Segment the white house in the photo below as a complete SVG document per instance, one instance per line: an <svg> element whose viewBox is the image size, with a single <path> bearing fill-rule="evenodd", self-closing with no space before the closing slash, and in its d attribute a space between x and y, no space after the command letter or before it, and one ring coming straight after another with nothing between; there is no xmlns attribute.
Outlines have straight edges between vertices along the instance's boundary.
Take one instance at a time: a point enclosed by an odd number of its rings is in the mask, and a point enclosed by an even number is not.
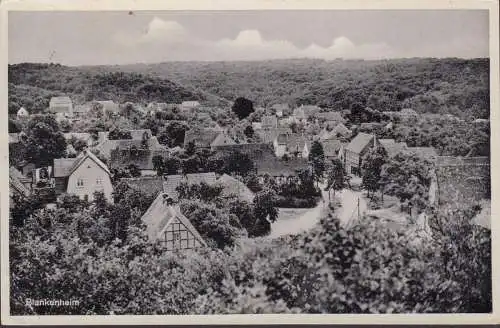
<svg viewBox="0 0 500 328"><path fill-rule="evenodd" d="M62 96L58 97L53 97L50 99L49 106L49 112L56 114L57 118L69 117L73 117L73 104L71 100L68 96Z"/></svg>
<svg viewBox="0 0 500 328"><path fill-rule="evenodd" d="M20 119L26 118L29 117L29 112L23 107L21 107L17 112L17 118Z"/></svg>
<svg viewBox="0 0 500 328"><path fill-rule="evenodd" d="M87 150L75 158L54 159L54 175L56 186L56 192L59 193L65 192L69 194L73 194L84 200L93 201L94 192L98 191L103 192L109 202L113 202L112 194L113 190L109 168L91 152Z"/></svg>

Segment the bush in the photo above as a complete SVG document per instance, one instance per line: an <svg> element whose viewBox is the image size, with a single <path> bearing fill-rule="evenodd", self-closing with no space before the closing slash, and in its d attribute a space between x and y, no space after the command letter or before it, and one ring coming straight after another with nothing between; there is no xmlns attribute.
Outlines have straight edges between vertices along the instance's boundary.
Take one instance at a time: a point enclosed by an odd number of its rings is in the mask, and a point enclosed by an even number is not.
<svg viewBox="0 0 500 328"><path fill-rule="evenodd" d="M321 198L313 198L315 197L305 198L289 197L281 196L277 196L276 205L277 207L290 208L311 208L315 207L320 199Z"/></svg>

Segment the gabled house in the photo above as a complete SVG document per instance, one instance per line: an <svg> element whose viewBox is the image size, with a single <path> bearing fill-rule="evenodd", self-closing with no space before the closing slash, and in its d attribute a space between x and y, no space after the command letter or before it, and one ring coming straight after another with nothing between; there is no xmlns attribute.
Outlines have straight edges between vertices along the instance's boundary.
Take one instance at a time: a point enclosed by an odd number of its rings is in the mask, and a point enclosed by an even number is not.
<svg viewBox="0 0 500 328"><path fill-rule="evenodd" d="M53 97L50 99L49 106L49 112L50 112L54 114L60 119L65 117L69 117L69 118L73 117L73 104L71 100L68 96L61 96L59 97Z"/></svg>
<svg viewBox="0 0 500 328"><path fill-rule="evenodd" d="M345 149L344 160L345 161L344 165L347 173L359 176L361 175L362 158L370 148L376 147L376 140L374 135L363 133L358 133L358 135L347 145Z"/></svg>
<svg viewBox="0 0 500 328"><path fill-rule="evenodd" d="M196 184L205 183L209 185L214 185L216 182L216 175L213 171L208 173L198 173L178 175L170 175L164 176L163 190L164 194L175 202L178 200L178 194L177 187L182 183L192 184Z"/></svg>
<svg viewBox="0 0 500 328"><path fill-rule="evenodd" d="M186 217L181 212L179 207L172 204L166 194L160 193L153 202L141 219L146 226L146 232L150 241L159 241L166 251L184 250L189 249L194 249L207 246L205 241L196 229Z"/></svg>
<svg viewBox="0 0 500 328"><path fill-rule="evenodd" d="M60 194L65 192L69 194L75 194L84 200L93 201L93 194L97 191L103 192L108 201L113 202L112 194L113 188L111 181L110 172L107 166L90 151L86 150L75 158L68 158L54 159L54 173L56 194Z"/></svg>
<svg viewBox="0 0 500 328"><path fill-rule="evenodd" d="M277 128L277 117L275 116L266 115L268 116L263 116L261 121L262 123L262 128L264 129L268 129Z"/></svg>
<svg viewBox="0 0 500 328"><path fill-rule="evenodd" d="M193 143L196 148L211 148L213 141L218 137L221 132L217 129L205 128L193 128L185 132L184 143L184 148L186 148L189 143Z"/></svg>
<svg viewBox="0 0 500 328"><path fill-rule="evenodd" d="M18 119L24 119L29 117L29 112L23 107L21 107L17 112L16 116L17 116Z"/></svg>

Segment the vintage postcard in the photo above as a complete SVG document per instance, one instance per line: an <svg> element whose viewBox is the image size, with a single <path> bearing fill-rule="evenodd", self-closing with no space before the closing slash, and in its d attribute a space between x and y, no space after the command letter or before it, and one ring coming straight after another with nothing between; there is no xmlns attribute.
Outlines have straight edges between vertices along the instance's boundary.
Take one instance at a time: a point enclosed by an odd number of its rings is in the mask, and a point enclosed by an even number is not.
<svg viewBox="0 0 500 328"><path fill-rule="evenodd" d="M493 218L499 211L495 166L498 135L498 1L165 1L8 1L1 5L2 39L2 173L6 182L1 192L2 324L81 324L380 323L497 323L498 260L498 225Z"/></svg>

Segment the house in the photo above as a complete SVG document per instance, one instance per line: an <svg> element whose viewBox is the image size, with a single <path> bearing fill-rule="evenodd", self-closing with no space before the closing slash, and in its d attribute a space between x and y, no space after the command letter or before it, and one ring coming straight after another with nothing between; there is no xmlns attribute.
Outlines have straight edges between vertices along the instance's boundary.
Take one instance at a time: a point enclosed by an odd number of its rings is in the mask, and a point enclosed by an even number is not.
<svg viewBox="0 0 500 328"><path fill-rule="evenodd" d="M331 131L335 136L339 137L350 138L352 134L352 131L346 127L343 123L340 123L334 127Z"/></svg>
<svg viewBox="0 0 500 328"><path fill-rule="evenodd" d="M16 116L17 116L18 119L24 119L28 117L29 117L29 112L23 107L21 107L17 112Z"/></svg>
<svg viewBox="0 0 500 328"><path fill-rule="evenodd" d="M397 142L396 143L394 139L380 139L379 138L378 143L386 152L388 156L388 157L392 157L399 153L405 152L407 149L407 144L404 142Z"/></svg>
<svg viewBox="0 0 500 328"><path fill-rule="evenodd" d="M271 106L271 108L274 112L277 117L279 117L288 116L290 113L290 108L288 104L284 103L285 104L275 104Z"/></svg>
<svg viewBox="0 0 500 328"><path fill-rule="evenodd" d="M14 204L14 198L19 197L23 199L28 197L31 193L31 179L24 176L14 167L9 167L9 194L10 200L9 205L11 209Z"/></svg>
<svg viewBox="0 0 500 328"><path fill-rule="evenodd" d="M252 203L255 196L253 192L241 181L227 174L223 174L222 176L217 179L217 183L224 187L222 194L225 197L237 196L240 200Z"/></svg>
<svg viewBox="0 0 500 328"><path fill-rule="evenodd" d="M344 165L347 173L359 176L361 175L362 158L370 148L376 146L376 140L374 135L363 133L358 133L354 139L347 145L345 149L344 160Z"/></svg>
<svg viewBox="0 0 500 328"><path fill-rule="evenodd" d="M54 115L55 113L58 118L70 117L69 118L73 117L73 104L71 100L68 96L61 96L57 97L53 97L50 99L49 106L49 112L53 113Z"/></svg>
<svg viewBox="0 0 500 328"><path fill-rule="evenodd" d="M184 101L183 103L182 101L180 108L184 111L190 110L200 106L200 103L197 101Z"/></svg>
<svg viewBox="0 0 500 328"><path fill-rule="evenodd" d="M102 109L104 114L118 114L120 111L119 105L113 101L111 100L105 100L103 101L97 101L95 102L101 105L102 105Z"/></svg>
<svg viewBox="0 0 500 328"><path fill-rule="evenodd" d="M273 154L255 162L256 166L256 173L261 183L265 180L267 176L274 178L277 183L283 183L297 177L299 171L307 170L311 168L310 167L307 159L303 158L291 158L287 160L280 159L276 157Z"/></svg>
<svg viewBox="0 0 500 328"><path fill-rule="evenodd" d="M343 144L340 140L336 139L330 139L328 140L323 140L321 143L323 147L324 157L325 155L325 160L330 161L333 159L338 158L339 153L342 148Z"/></svg>
<svg viewBox="0 0 500 328"><path fill-rule="evenodd" d="M108 140L108 132L99 132L99 144L93 148L97 151L105 158L110 159L112 150L117 149L123 150L124 149L130 150L139 149L146 149L150 151L161 151L167 149L159 143L158 138L152 135L150 129L144 129L140 130L130 130L129 132L131 133L132 139L117 140Z"/></svg>
<svg viewBox="0 0 500 328"><path fill-rule="evenodd" d="M307 118L305 113L302 107L298 107L293 110L293 121L296 122L301 122L306 120Z"/></svg>
<svg viewBox="0 0 500 328"><path fill-rule="evenodd" d="M141 219L146 226L146 232L150 241L158 241L168 251L192 249L207 246L206 242L191 223L181 212L179 207L171 204L166 194L160 193L153 202Z"/></svg>
<svg viewBox="0 0 500 328"><path fill-rule="evenodd" d="M164 176L163 193L169 197L175 202L178 200L178 196L177 187L182 183L192 184L196 184L205 183L209 185L214 185L216 182L216 175L213 171L208 173L199 173L179 175L170 175Z"/></svg>
<svg viewBox="0 0 500 328"><path fill-rule="evenodd" d="M228 145L233 145L237 143L224 131L221 131L212 142L210 145L211 149L214 150L218 147Z"/></svg>
<svg viewBox="0 0 500 328"><path fill-rule="evenodd" d="M266 115L268 116L263 116L261 121L262 123L262 128L265 129L277 128L277 118L278 117L274 116Z"/></svg>
<svg viewBox="0 0 500 328"><path fill-rule="evenodd" d="M297 157L308 158L311 145L309 140L301 134L280 134L274 143L275 153L277 157L281 157L285 154L291 155Z"/></svg>
<svg viewBox="0 0 500 328"><path fill-rule="evenodd" d="M75 158L68 158L54 159L54 173L56 194L60 194L65 192L69 194L74 194L83 200L92 201L94 192L98 191L103 192L108 201L113 202L112 194L113 188L111 181L110 172L107 166L90 151L86 150Z"/></svg>

